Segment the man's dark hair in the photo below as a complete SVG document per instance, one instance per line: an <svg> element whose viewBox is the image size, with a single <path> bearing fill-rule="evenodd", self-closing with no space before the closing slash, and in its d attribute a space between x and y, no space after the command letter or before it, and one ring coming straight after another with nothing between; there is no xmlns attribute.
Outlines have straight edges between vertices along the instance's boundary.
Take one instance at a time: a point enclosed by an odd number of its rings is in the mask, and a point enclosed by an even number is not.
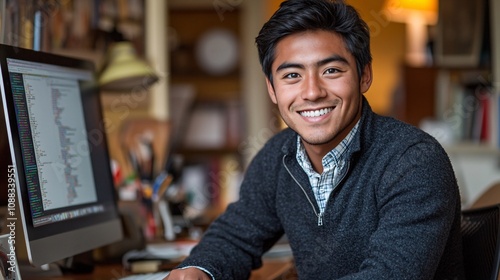
<svg viewBox="0 0 500 280"><path fill-rule="evenodd" d="M260 62L263 70L267 78L273 83L271 66L275 58L275 49L278 42L285 36L305 31L322 30L334 32L340 35L343 39L348 50L355 58L357 67L358 77L360 77L365 66L371 62L372 58L370 50L370 38L369 27L361 18L356 10L352 6L348 5L341 0L289 0L281 3L280 7L273 15L267 23L265 23L256 39Z"/></svg>

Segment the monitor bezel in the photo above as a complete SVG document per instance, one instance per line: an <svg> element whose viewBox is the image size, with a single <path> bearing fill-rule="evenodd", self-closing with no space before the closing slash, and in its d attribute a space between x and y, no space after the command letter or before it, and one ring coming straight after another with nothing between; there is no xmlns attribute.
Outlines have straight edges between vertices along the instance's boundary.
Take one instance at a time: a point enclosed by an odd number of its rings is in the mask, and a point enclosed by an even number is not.
<svg viewBox="0 0 500 280"><path fill-rule="evenodd" d="M13 96L5 93L11 92L10 78L7 63L8 58L86 70L95 73L94 63L88 60L76 58L0 44L1 90L12 162L16 170L17 198L19 203L17 207L22 225L22 234L25 240L27 258L30 263L37 266L53 262L121 240L123 236L122 228L114 188L107 144L105 123L103 119L99 88L96 83L88 87L82 97L87 131L89 135L88 141L96 187L99 191L98 202L103 204L106 208L106 212L35 227L30 216L31 211L26 184L23 161L21 153L19 134L14 104ZM90 139L91 134L99 136L99 140Z"/></svg>

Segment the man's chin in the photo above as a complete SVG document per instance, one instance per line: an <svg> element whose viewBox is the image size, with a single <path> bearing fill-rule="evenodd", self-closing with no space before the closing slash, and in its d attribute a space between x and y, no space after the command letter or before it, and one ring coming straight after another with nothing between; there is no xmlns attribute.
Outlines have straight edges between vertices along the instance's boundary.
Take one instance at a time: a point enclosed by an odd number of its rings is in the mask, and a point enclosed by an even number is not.
<svg viewBox="0 0 500 280"><path fill-rule="evenodd" d="M313 145L317 146L324 145L331 143L333 139L324 135L320 136L312 136L308 135L304 137L304 136L301 135L301 137L302 141L303 141L309 145Z"/></svg>

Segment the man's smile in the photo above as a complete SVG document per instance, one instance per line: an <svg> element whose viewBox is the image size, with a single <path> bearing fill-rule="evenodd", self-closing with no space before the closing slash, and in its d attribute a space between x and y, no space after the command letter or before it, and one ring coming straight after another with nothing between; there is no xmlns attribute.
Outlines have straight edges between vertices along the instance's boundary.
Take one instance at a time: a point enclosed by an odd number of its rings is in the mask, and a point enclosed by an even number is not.
<svg viewBox="0 0 500 280"><path fill-rule="evenodd" d="M308 110L300 111L299 113L301 116L310 118L313 117L319 117L324 115L332 111L335 107L327 107L329 108L325 108L314 110Z"/></svg>

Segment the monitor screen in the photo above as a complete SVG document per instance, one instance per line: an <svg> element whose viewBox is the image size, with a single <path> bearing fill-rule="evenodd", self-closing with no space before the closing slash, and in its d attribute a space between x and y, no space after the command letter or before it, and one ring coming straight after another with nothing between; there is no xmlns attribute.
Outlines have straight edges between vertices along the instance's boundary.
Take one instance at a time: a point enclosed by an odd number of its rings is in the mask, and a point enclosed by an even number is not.
<svg viewBox="0 0 500 280"><path fill-rule="evenodd" d="M89 61L33 51L10 46L0 45L1 88L5 120L17 190L19 222L26 242L26 251L29 261L35 265L42 265L81 253L120 240L122 236L122 228L117 209L100 102L99 92L94 79L94 65Z"/></svg>

